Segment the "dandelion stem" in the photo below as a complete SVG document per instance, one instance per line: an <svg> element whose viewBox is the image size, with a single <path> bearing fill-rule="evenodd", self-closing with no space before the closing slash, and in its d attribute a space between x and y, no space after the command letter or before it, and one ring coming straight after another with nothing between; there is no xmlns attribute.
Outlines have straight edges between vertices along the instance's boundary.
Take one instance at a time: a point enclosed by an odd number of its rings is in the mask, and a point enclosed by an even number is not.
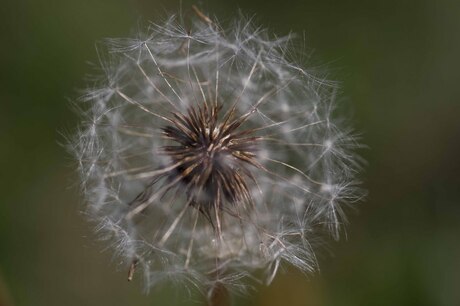
<svg viewBox="0 0 460 306"><path fill-rule="evenodd" d="M209 292L208 299L206 306L230 306L231 302L230 295L227 289L221 282L217 282L210 290Z"/></svg>

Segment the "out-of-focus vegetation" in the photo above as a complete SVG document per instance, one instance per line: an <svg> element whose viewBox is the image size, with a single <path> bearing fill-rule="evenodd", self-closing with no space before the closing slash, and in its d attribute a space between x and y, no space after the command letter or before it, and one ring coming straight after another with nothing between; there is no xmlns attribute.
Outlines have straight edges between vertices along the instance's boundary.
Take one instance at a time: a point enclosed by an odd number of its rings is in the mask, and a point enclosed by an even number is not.
<svg viewBox="0 0 460 306"><path fill-rule="evenodd" d="M358 213L351 211L347 242L329 243L334 257L327 253L320 255L321 272L308 279L290 270L277 278L270 288L262 287L248 298L238 299L238 305L428 305L460 305L460 174L460 90L458 73L460 48L460 2L454 0L408 1L312 1L296 0L283 2L267 0L226 1L216 0L211 3L193 3L225 20L235 16L239 8L278 34L299 33L301 41L305 30L305 42L315 61L331 68L331 78L341 80L346 104L353 110L354 124L369 148L361 152L369 163L362 177L370 193L367 201L358 206ZM74 129L78 120L69 108L69 101L79 96L76 89L85 87L84 75L92 70L87 61L97 62L94 42L100 38L127 36L138 24L164 16L164 11L177 11L180 2L133 0L70 1L66 0L7 0L1 4L0 75L0 305L193 305L185 293L175 288L165 287L146 295L141 292L140 280L130 284L126 280L126 271L116 269L116 259L97 242L88 223L80 212L82 204L74 186L77 181L70 157L59 144L65 139L60 133ZM193 4L183 0L182 7L186 11Z"/></svg>

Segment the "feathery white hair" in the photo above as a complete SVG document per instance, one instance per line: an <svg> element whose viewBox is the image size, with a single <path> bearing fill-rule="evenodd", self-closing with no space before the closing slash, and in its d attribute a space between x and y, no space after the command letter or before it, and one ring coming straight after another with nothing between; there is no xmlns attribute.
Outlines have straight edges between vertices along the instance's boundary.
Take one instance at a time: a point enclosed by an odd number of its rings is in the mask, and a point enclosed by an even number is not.
<svg viewBox="0 0 460 306"><path fill-rule="evenodd" d="M242 17L224 30L219 24L198 12L187 27L180 16L172 16L161 24L153 24L135 39L108 39L98 49L101 60L102 75L82 98L84 121L71 146L78 160L88 215L98 222L97 232L110 241L116 253L129 265L138 265L143 272L148 288L166 279L189 282L205 290L220 284L238 290L246 289L247 279L257 279L269 284L282 264L289 264L305 272L313 272L317 265L313 249L326 232L338 239L346 220L343 207L359 199L362 194L355 179L360 164L352 150L358 146L349 129L342 128L332 116L337 88L336 84L325 79L316 71L301 68L294 62L291 37L273 38L264 30Z"/></svg>

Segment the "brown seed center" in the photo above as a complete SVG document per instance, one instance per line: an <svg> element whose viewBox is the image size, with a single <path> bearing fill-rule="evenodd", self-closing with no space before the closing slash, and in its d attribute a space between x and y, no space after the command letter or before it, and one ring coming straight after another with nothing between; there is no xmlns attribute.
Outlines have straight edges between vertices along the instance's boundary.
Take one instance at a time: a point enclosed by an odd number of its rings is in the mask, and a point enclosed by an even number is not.
<svg viewBox="0 0 460 306"><path fill-rule="evenodd" d="M239 127L244 123L244 118L235 116L233 112L229 112L219 121L218 115L220 107L216 105L209 108L205 103L202 107L191 108L186 114L174 113L171 124L163 128L164 138L172 141L174 145L166 146L162 149L170 157L172 165L178 165L175 169L169 173L169 180L180 182L190 200L191 205L196 207L209 217L212 209L224 209L228 203L232 206L242 202L252 202L247 183L247 179L252 177L250 170L250 165L258 167L255 158L255 143L258 137L247 137L253 132L249 131L239 131Z"/></svg>

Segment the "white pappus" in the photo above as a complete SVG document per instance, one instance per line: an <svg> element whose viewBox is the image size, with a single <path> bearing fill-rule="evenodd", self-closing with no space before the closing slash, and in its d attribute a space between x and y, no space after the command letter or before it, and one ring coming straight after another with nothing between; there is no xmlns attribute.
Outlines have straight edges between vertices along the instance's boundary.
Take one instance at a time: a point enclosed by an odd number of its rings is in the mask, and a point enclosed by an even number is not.
<svg viewBox="0 0 460 306"><path fill-rule="evenodd" d="M225 28L194 7L195 12L185 23L181 16L172 16L160 24L151 24L145 32L132 39L107 39L99 48L102 73L79 101L83 123L71 142L72 151L78 160L83 192L87 203L87 214L98 223L97 232L110 241L115 252L130 268L130 277L142 272L148 288L164 280L191 283L211 295L212 289L221 285L230 290L243 291L254 279L269 284L283 265L292 265L304 272L313 272L316 268L315 247L327 234L338 239L346 220L343 208L361 198L363 194L356 179L360 166L354 149L359 146L349 129L341 127L333 112L337 90L336 84L325 79L321 72L303 68L296 63L292 40L288 37L272 37L268 32L242 17Z"/></svg>

